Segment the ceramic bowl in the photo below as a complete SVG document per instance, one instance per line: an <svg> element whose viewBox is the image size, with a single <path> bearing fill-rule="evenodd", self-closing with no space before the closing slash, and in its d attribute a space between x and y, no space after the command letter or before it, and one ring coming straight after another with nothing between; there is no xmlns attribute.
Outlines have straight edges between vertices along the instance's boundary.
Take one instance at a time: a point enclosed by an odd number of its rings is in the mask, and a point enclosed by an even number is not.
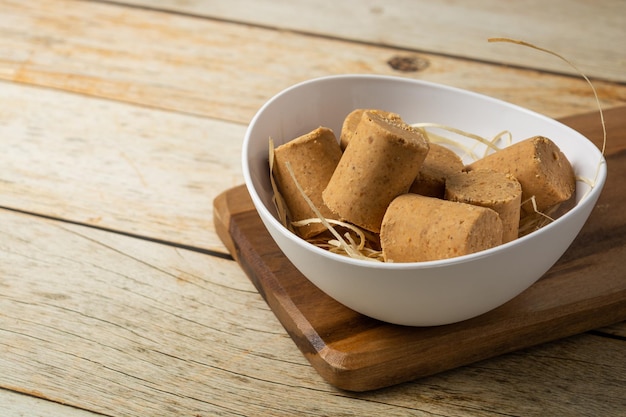
<svg viewBox="0 0 626 417"><path fill-rule="evenodd" d="M318 78L297 84L277 94L261 107L249 124L243 144L242 161L245 183L258 213L269 233L285 255L303 275L325 293L344 305L365 315L390 323L413 326L441 325L469 319L496 308L521 293L535 282L560 258L579 232L599 197L607 175L606 164L601 153L593 143L576 131L550 118L499 100L467 91L426 82L397 77L369 75L343 75ZM535 232L503 245L476 253L444 260L410 263L379 263L354 259L328 252L304 241L287 230L277 219L273 203L268 168L268 138L273 138L276 147L320 126L330 127L339 136L343 120L355 108L375 108L398 113L407 123L430 122L450 126L487 137L492 137L502 130L511 131L514 142L538 135L546 136L555 142L569 159L577 176L595 180L593 188L582 181L577 181L576 206L555 221Z"/></svg>

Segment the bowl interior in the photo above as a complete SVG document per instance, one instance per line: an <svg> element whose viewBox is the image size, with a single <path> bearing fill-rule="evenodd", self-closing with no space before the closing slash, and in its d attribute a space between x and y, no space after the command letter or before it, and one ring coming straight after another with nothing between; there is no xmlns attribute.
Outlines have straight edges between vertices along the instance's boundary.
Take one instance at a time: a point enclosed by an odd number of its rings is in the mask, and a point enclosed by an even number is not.
<svg viewBox="0 0 626 417"><path fill-rule="evenodd" d="M375 108L398 113L408 123L429 122L448 126L491 139L504 130L511 132L513 143L537 135L546 136L555 142L569 159L578 178L585 178L599 185L592 188L584 181L578 181L576 195L577 205L594 194L598 194L606 176L606 166L603 158L596 146L579 133L557 121L525 109L499 100L463 90L431 83L395 77L368 75L346 75L319 78L296 85L281 92L266 103L253 118L246 134L243 150L243 169L245 180L252 198L262 218L280 228L272 200L272 190L269 179L268 162L269 137L273 139L276 147L320 126L330 127L338 137L343 121L348 113L357 108ZM454 139L475 148L478 155L485 151L483 146L468 138L453 135ZM447 132L437 131L446 136L451 136ZM468 163L468 155L461 154Z"/></svg>

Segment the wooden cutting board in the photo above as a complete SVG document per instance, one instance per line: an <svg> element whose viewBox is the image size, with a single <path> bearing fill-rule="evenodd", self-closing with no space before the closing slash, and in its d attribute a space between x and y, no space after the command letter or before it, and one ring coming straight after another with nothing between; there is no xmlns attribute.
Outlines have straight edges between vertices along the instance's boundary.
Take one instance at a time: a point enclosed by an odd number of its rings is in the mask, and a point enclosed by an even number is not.
<svg viewBox="0 0 626 417"><path fill-rule="evenodd" d="M483 315L463 322L437 327L407 327L389 324L366 317L338 303L311 284L284 256L265 229L253 206L245 186L239 186L224 192L214 200L214 220L219 236L266 301L300 350L324 379L338 388L354 391L364 391L384 387L433 374L502 354L618 322L626 319L626 197L624 185L626 178L626 106L605 112L608 135L607 157L609 176L599 202L576 240L556 265L528 290L504 305ZM602 137L599 115L595 112L562 120L599 144Z"/></svg>

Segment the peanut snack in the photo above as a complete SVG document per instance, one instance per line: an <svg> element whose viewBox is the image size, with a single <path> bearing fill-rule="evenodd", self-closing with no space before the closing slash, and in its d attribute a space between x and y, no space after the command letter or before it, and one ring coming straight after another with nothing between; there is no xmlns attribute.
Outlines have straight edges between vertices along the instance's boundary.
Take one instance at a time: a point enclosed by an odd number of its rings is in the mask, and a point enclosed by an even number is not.
<svg viewBox="0 0 626 417"><path fill-rule="evenodd" d="M436 260L469 254L493 247L502 243L502 223L497 213L488 208L413 194L405 194L394 199L387 210L382 224L380 236L383 255L386 262L416 262Z"/></svg>
<svg viewBox="0 0 626 417"><path fill-rule="evenodd" d="M296 179L312 202L326 218L335 218L333 212L323 203L322 193L342 155L335 135L329 128L321 127L276 148L274 152L274 177L291 215L291 220L295 222L302 220L317 217L312 209L303 198L288 170L286 164L289 163ZM302 238L307 239L327 229L322 223L311 223L296 227L298 233Z"/></svg>
<svg viewBox="0 0 626 417"><path fill-rule="evenodd" d="M430 141L442 139L426 132L422 127L409 126L397 114L380 110L357 109L349 113L342 125L342 145L330 129L321 127L277 148L274 153L275 167L273 174L277 184L276 194L282 194L290 213L291 224L300 236L319 247L355 258L389 262L420 262L466 255L509 242L541 226L555 209L574 194L576 178L568 159L551 140L539 135L501 149L483 138L478 138L479 142L486 144L493 152L465 166L459 156L449 148Z"/></svg>
<svg viewBox="0 0 626 417"><path fill-rule="evenodd" d="M420 167L428 152L429 144L420 132L399 120L385 118L378 112L369 112L365 111L331 178L322 194L324 202L332 211L342 219L370 231L379 232L383 217L390 202L399 195L406 193L419 172Z"/></svg>
<svg viewBox="0 0 626 417"><path fill-rule="evenodd" d="M503 229L502 244L518 238L522 189L520 184L512 175L494 171L484 170L474 170L467 172L461 172L447 178L445 189L445 196L447 200L460 202L489 208L497 212L502 222Z"/></svg>
<svg viewBox="0 0 626 417"><path fill-rule="evenodd" d="M522 188L522 200L521 217L537 212L544 212L572 197L575 191L576 178L572 167L569 161L556 145L550 139L540 136L535 136L507 147L484 157L466 167L467 170L487 169L513 175L519 182Z"/></svg>
<svg viewBox="0 0 626 417"><path fill-rule="evenodd" d="M441 145L431 143L429 151L418 173L409 190L409 192L437 198L444 198L446 179L450 176L462 172L464 165L460 157L453 151Z"/></svg>

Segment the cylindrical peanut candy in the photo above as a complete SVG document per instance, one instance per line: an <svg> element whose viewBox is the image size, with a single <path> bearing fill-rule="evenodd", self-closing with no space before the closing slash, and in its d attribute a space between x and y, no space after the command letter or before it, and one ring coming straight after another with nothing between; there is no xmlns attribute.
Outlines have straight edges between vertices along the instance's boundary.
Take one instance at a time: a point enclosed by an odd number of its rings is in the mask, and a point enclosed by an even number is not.
<svg viewBox="0 0 626 417"><path fill-rule="evenodd" d="M345 150L356 129L362 118L364 112L368 111L378 113L388 119L400 121L402 120L398 114L376 109L355 109L346 116L343 123L340 135L340 146L342 150Z"/></svg>
<svg viewBox="0 0 626 417"><path fill-rule="evenodd" d="M384 217L380 235L384 261L389 262L418 262L445 259L473 253L502 244L502 223L497 213L488 208L408 193L400 196L393 200Z"/></svg>
<svg viewBox="0 0 626 417"><path fill-rule="evenodd" d="M307 203L298 189L286 166L288 161L296 179L305 193L325 218L337 218L323 202L322 193L332 175L342 155L337 139L332 130L321 126L311 132L299 137L276 148L274 152L274 167L273 174L280 192L289 210L293 222L311 218L317 218L317 216ZM320 223L312 223L308 225L296 228L298 234L306 239L326 230L325 226Z"/></svg>
<svg viewBox="0 0 626 417"><path fill-rule="evenodd" d="M430 143L430 148L417 176L410 188L409 192L432 197L443 198L445 191L445 187L446 177L463 171L464 165L460 157L453 151L441 145Z"/></svg>
<svg viewBox="0 0 626 417"><path fill-rule="evenodd" d="M468 172L461 172L448 177L445 188L445 196L447 200L465 203L489 208L497 212L502 222L503 230L502 242L505 243L517 239L518 235L520 219L520 208L522 191L520 183L512 175L494 171L484 170L475 170Z"/></svg>
<svg viewBox="0 0 626 417"><path fill-rule="evenodd" d="M376 112L364 112L362 119L322 195L326 205L342 219L373 232L379 232L382 219L389 203L397 196L407 192L428 152L429 146L425 138L419 131L400 121L388 119Z"/></svg>
<svg viewBox="0 0 626 417"><path fill-rule="evenodd" d="M487 156L467 166L466 170L487 169L511 174L519 181L522 187L522 208L521 217L536 212L530 200L534 196L538 211L544 212L556 205L569 199L575 193L575 174L569 161L556 145L550 139L540 136L536 136L514 144Z"/></svg>

